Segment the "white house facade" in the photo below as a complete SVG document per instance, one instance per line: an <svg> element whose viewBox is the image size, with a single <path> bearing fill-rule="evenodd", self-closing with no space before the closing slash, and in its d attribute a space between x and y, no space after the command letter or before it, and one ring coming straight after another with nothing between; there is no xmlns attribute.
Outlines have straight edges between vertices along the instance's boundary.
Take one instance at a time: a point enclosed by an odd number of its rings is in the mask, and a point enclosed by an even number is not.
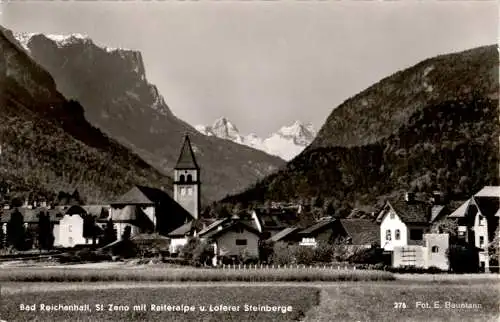
<svg viewBox="0 0 500 322"><path fill-rule="evenodd" d="M383 217L380 226L380 244L382 248L386 251L393 251L395 246L396 247L408 246L408 230L407 226L396 213L392 207L388 207L386 214Z"/></svg>

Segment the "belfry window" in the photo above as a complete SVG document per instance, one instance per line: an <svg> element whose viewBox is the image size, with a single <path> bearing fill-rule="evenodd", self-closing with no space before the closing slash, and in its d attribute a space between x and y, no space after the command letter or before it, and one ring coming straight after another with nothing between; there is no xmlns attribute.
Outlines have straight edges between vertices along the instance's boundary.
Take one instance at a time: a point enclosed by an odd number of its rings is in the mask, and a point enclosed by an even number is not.
<svg viewBox="0 0 500 322"><path fill-rule="evenodd" d="M193 180L192 181L192 176L193 175L189 174L187 176L187 183L191 183Z"/></svg>
<svg viewBox="0 0 500 322"><path fill-rule="evenodd" d="M182 183L185 182L185 176L184 175L180 175L180 179L178 180Z"/></svg>

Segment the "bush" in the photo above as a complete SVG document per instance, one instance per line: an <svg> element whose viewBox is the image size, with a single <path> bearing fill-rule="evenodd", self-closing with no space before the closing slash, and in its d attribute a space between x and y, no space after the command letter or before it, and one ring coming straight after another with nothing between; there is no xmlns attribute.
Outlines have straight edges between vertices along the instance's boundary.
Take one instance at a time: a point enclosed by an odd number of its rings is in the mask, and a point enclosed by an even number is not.
<svg viewBox="0 0 500 322"><path fill-rule="evenodd" d="M352 263L356 263L373 264L382 263L382 264L386 263L386 259L383 253L384 250L382 248L378 248L372 247L374 248L364 249L360 249L356 251L353 255L349 257L348 261Z"/></svg>
<svg viewBox="0 0 500 322"><path fill-rule="evenodd" d="M314 260L315 262L328 263L332 262L334 254L334 246L330 244L321 242L317 246L314 250Z"/></svg>
<svg viewBox="0 0 500 322"><path fill-rule="evenodd" d="M474 273L479 271L479 260L478 251L472 246L450 245L447 254L449 260L450 268L453 272L460 273Z"/></svg>
<svg viewBox="0 0 500 322"><path fill-rule="evenodd" d="M69 263L88 262L92 262L109 261L112 259L111 255L103 253L98 251L94 251L86 249L84 249L72 253L68 253L62 254L58 256L58 261L61 263Z"/></svg>
<svg viewBox="0 0 500 322"><path fill-rule="evenodd" d="M273 252L271 258L271 262L276 265L294 264L295 262L294 251L293 253L292 247L287 245L288 244L281 242L277 242L273 247Z"/></svg>
<svg viewBox="0 0 500 322"><path fill-rule="evenodd" d="M432 267L427 268L411 266L403 266L399 267L388 267L386 270L393 273L397 273L418 274L434 274L447 272L435 267L430 266Z"/></svg>
<svg viewBox="0 0 500 322"><path fill-rule="evenodd" d="M293 246L293 251L295 259L297 264L312 265L315 261L315 249L310 247L297 245L299 246Z"/></svg>

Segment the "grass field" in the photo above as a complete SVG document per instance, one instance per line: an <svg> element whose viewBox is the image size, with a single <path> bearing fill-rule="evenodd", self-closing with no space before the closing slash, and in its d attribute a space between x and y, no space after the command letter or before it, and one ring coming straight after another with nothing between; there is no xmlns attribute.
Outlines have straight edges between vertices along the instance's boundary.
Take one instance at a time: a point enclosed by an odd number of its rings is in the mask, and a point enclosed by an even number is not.
<svg viewBox="0 0 500 322"><path fill-rule="evenodd" d="M41 293L24 293L2 296L2 309L0 318L9 321L84 321L238 321L292 321L304 318L306 312L313 306L319 304L319 289L311 287L265 287L222 287L213 286L205 287L136 288L126 289L90 290L51 292ZM88 304L91 311L83 312L54 311L50 312L40 311L40 304L76 304L80 305ZM269 312L258 310L245 311L245 304L253 306L266 305L270 307L275 306L278 310ZM19 311L22 303L30 305L35 304L37 311ZM216 311L221 305L226 305L230 311ZM142 305L145 310L134 311L134 305ZM109 310L109 304L114 304L113 311ZM200 306L204 306L206 311L202 312ZM186 310L178 313L177 309ZM123 310L128 306L128 312ZM168 305L172 306L169 311ZM152 308L152 304L157 306Z"/></svg>
<svg viewBox="0 0 500 322"><path fill-rule="evenodd" d="M451 322L458 321L463 322L476 321L480 322L499 321L500 290L498 283L447 283L412 282L406 281L398 282L373 282L344 284L332 287L323 287L320 295L321 301L320 306L313 308L305 321L427 321ZM453 303L479 304L481 308L445 308L447 301Z"/></svg>
<svg viewBox="0 0 500 322"><path fill-rule="evenodd" d="M2 311L0 317L8 321L30 321L34 316L33 312L24 313L19 311L18 304L63 303L91 304L90 305L111 303L130 305L130 311L133 304L191 304L207 306L211 304L241 305L240 312L191 312L187 313L155 312L148 310L144 312L97 312L93 306L93 312L83 313L64 313L64 312L37 314L39 321L69 321L73 319L99 321L188 321L288 321L305 318L305 321L456 321L464 322L475 321L481 322L498 321L500 316L499 312L500 294L499 285L494 279L487 283L472 279L467 281L461 280L454 283L450 280L432 282L419 280L346 282L220 282L216 283L204 282L195 283L189 282L119 282L85 283L12 282L2 283ZM276 312L242 312L244 303L293 306L293 311L284 314ZM476 308L445 308L447 302L458 304L463 303L476 305ZM421 303L417 308L417 302Z"/></svg>
<svg viewBox="0 0 500 322"><path fill-rule="evenodd" d="M233 270L229 269L163 268L113 269L64 268L42 268L21 267L14 269L0 270L0 281L35 282L92 282L115 281L170 281L174 282L181 281L241 281L252 282L275 281L365 281L394 280L393 273L379 271L357 270L339 270L327 268L315 268L261 269Z"/></svg>

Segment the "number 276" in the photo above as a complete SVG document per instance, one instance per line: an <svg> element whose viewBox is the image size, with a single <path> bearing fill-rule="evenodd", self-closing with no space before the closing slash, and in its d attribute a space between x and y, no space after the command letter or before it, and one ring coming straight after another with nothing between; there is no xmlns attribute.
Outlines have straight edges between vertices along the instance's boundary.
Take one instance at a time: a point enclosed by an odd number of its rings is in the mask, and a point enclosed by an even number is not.
<svg viewBox="0 0 500 322"><path fill-rule="evenodd" d="M407 307L405 302L394 302L394 308L397 309L405 309Z"/></svg>

